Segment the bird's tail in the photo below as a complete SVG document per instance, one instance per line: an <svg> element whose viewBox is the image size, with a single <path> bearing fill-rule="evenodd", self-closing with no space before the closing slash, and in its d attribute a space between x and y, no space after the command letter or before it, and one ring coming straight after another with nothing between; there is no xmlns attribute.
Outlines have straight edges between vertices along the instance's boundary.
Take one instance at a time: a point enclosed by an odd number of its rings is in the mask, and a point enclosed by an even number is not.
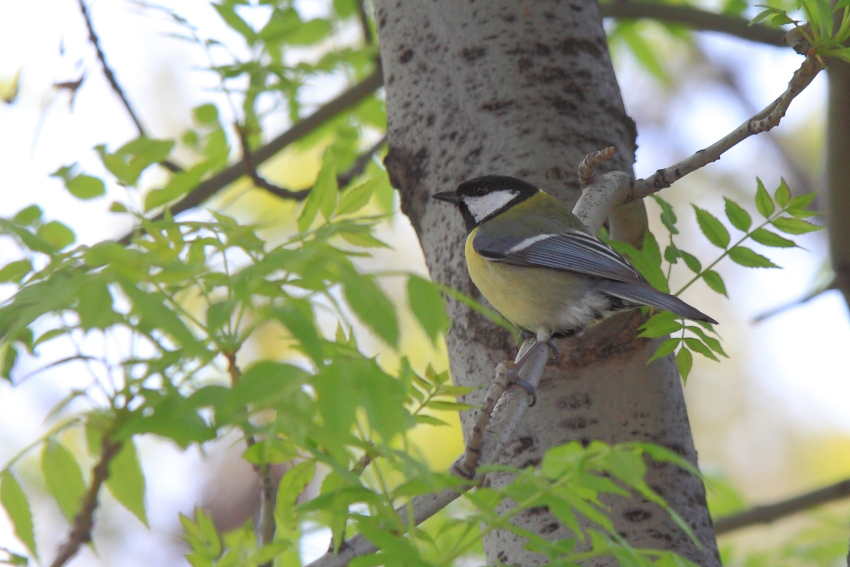
<svg viewBox="0 0 850 567"><path fill-rule="evenodd" d="M662 310L669 311L679 316L689 319L707 322L713 324L718 324L715 320L675 296L661 292L646 284L627 283L608 280L600 282L600 290L605 293L635 304L655 307Z"/></svg>

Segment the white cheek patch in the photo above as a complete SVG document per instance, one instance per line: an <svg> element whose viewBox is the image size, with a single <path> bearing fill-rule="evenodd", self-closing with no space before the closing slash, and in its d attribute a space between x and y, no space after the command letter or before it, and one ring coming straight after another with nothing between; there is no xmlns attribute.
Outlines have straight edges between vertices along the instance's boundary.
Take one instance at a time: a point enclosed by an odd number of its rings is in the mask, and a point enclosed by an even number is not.
<svg viewBox="0 0 850 567"><path fill-rule="evenodd" d="M518 193L514 191L496 191L483 196L470 196L464 197L464 202L476 222L481 222L492 214L500 209L510 202L516 197Z"/></svg>

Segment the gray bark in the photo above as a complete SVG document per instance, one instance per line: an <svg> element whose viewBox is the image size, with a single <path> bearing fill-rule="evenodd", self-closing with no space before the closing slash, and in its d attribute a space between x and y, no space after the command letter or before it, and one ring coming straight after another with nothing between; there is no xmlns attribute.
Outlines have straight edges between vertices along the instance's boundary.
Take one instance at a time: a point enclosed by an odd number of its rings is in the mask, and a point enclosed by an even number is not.
<svg viewBox="0 0 850 567"><path fill-rule="evenodd" d="M608 166L631 174L636 136L634 122L625 114L596 3L589 0L518 2L511 0L466 1L374 0L387 95L389 152L385 162L394 186L400 191L402 206L417 232L433 279L476 296L467 273L463 253L465 235L459 213L428 198L432 193L453 189L462 180L485 174L515 175L537 185L573 206L579 194L576 167L586 154L614 144L619 150ZM615 442L652 441L672 449L697 464L678 374L670 358L646 365L657 344L635 338L639 313L614 317L579 338L561 342L562 356L549 367L540 386L538 404L529 411L513 444L506 451L504 462L517 466L536 465L548 448L573 440ZM720 565L701 481L673 466L652 464L647 480L693 528L705 547L699 550L673 523L664 511L638 498L609 498L615 527L632 545L674 551L704 566ZM477 386L489 380L497 362L513 358L517 346L510 336L456 302L448 305L453 326L447 339L453 379L457 384ZM484 541L489 564L541 565L545 559L524 549L509 531L492 532ZM641 202L612 212L611 229L619 238L638 243L647 223ZM517 523L552 540L572 536L548 511L536 509L518 516ZM509 483L510 477L493 477L493 484ZM478 403L481 389L464 401ZM592 565L615 565L608 557ZM465 429L472 425L468 415L462 416Z"/></svg>

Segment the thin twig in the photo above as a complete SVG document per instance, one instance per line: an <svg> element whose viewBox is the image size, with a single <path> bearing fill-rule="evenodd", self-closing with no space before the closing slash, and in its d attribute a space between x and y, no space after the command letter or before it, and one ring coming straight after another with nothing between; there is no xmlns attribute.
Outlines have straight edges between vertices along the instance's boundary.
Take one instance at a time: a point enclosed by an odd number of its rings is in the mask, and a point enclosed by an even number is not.
<svg viewBox="0 0 850 567"><path fill-rule="evenodd" d="M260 188L280 198L298 201L306 199L312 189L292 190L279 186L268 181L259 174L253 164L249 165L248 160L243 160L246 164L246 172L256 187ZM363 172L375 154L386 142L386 134L360 155L350 168L336 176L338 187L342 189Z"/></svg>
<svg viewBox="0 0 850 567"><path fill-rule="evenodd" d="M107 62L105 55L101 47L99 37L94 30L90 15L88 9L83 0L78 0L79 7L85 21L89 34L89 38L95 49L106 79L123 104L127 112L134 123L141 137L148 137L146 131L129 101L122 88L118 82L114 72ZM164 167L172 172L177 172L182 171L182 168L169 160L165 160L159 163Z"/></svg>
<svg viewBox="0 0 850 567"><path fill-rule="evenodd" d="M109 464L121 448L121 444L111 442L106 435L102 441L100 458L94 468L91 481L87 492L83 499L79 512L75 516L71 532L66 540L60 547L56 557L50 567L61 567L76 555L82 545L89 543L92 538L92 532L94 525L94 514L98 504L99 491L109 475Z"/></svg>
<svg viewBox="0 0 850 567"><path fill-rule="evenodd" d="M465 452L454 464L453 471L464 478L473 479L477 471L484 442L484 431L489 424L496 404L507 388L508 382L509 366L501 362L496 368L496 376L488 388L484 402L476 416L476 420L466 444Z"/></svg>
<svg viewBox="0 0 850 567"><path fill-rule="evenodd" d="M642 2L623 0L616 0L610 2L600 3L600 9L603 17L610 17L620 19L653 19L664 22L682 24L700 31L711 31L723 33L751 41L774 46L785 46L783 38L785 31L761 24L750 26L747 19L710 12L682 5L675 5L657 2Z"/></svg>
<svg viewBox="0 0 850 567"><path fill-rule="evenodd" d="M716 535L720 535L749 526L773 522L789 515L850 496L850 479L846 479L832 485L803 494L774 504L756 507L738 514L719 519L715 522L714 527Z"/></svg>
<svg viewBox="0 0 850 567"><path fill-rule="evenodd" d="M716 71L719 82L728 88L738 99L747 114L755 114L758 110L754 104L747 95L737 75L733 73L729 66L722 62L712 60L704 50L698 48L695 53ZM766 135L765 139L769 141L779 153L795 179L798 183L794 185L801 193L811 192L814 185L809 174L804 169L800 159L794 156L790 148L781 135L772 132Z"/></svg>
<svg viewBox="0 0 850 567"><path fill-rule="evenodd" d="M277 493L271 473L271 467L267 464L253 464L252 468L259 478L261 483L261 495L260 518L258 524L261 546L273 542L276 529L276 524L274 515ZM227 351L223 353L228 363L228 373L233 387L241 380L242 375L241 370L236 363L236 351ZM245 431L245 441L248 448L254 446L257 441L253 436ZM272 564L267 562L260 567L266 567Z"/></svg>
<svg viewBox="0 0 850 567"><path fill-rule="evenodd" d="M659 170L650 177L635 181L631 193L626 202L640 199L666 188L679 179L704 166L720 159L722 154L748 137L770 130L779 124L793 99L806 88L824 67L816 55L809 55L793 76L785 92L760 112L746 121L728 135L708 147L669 167Z"/></svg>
<svg viewBox="0 0 850 567"><path fill-rule="evenodd" d="M249 158L254 165L258 166L286 147L311 133L317 128L343 111L357 104L369 96L382 85L382 76L380 68L366 78L324 105L263 146L251 153ZM245 174L245 156L241 160L200 183L181 200L167 207L171 214L175 215L199 205ZM127 245L135 232L130 232L117 241ZM164 219L164 213L159 213L149 220L156 221ZM363 163L363 168L368 162L367 158Z"/></svg>
<svg viewBox="0 0 850 567"><path fill-rule="evenodd" d="M311 190L308 189L293 191L271 183L259 174L253 161L251 155L247 135L243 126L236 124L235 126L242 149L243 161L245 172L252 181L254 185L282 198L298 200L304 200Z"/></svg>

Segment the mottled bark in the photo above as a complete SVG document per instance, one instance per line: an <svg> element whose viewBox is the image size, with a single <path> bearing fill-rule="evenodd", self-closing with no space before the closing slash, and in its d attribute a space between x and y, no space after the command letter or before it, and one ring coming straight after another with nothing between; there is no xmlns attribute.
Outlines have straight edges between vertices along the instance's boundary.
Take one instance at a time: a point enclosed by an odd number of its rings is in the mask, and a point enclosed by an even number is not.
<svg viewBox="0 0 850 567"><path fill-rule="evenodd" d="M374 0L387 95L389 151L386 161L392 183L400 190L402 207L417 231L433 278L474 295L463 258L464 232L460 216L448 206L428 199L432 193L453 189L462 180L485 174L507 174L526 179L573 205L579 195L576 167L586 154L614 144L619 151L603 168L631 172L636 136L634 123L625 113L610 59L596 3L588 0L517 2L510 0L466 1ZM671 359L645 365L657 344L635 338L639 315L634 313L611 319L577 339L561 342L562 356L549 367L540 386L538 404L529 411L513 444L508 447L504 462L519 466L538 464L546 449L571 440L652 441L666 446L697 463L678 375ZM720 565L701 482L675 467L653 464L647 480L693 527L706 548L699 550L669 519L668 514L641 499L611 498L613 524L632 545L673 550L703 565ZM509 335L454 301L448 306L454 324L447 340L453 378L457 384L477 386L489 380L497 362L513 358L517 347ZM509 532L498 531L485 538L488 561L527 566L544 563L540 556L525 551ZM613 233L637 243L647 223L642 203L634 203L611 214ZM519 516L516 522L553 540L571 536L547 511L537 509ZM484 390L478 390L465 401L477 403ZM505 476L493 478L495 484L510 482ZM615 565L604 558L593 565ZM464 427L470 427L470 416L463 416Z"/></svg>

